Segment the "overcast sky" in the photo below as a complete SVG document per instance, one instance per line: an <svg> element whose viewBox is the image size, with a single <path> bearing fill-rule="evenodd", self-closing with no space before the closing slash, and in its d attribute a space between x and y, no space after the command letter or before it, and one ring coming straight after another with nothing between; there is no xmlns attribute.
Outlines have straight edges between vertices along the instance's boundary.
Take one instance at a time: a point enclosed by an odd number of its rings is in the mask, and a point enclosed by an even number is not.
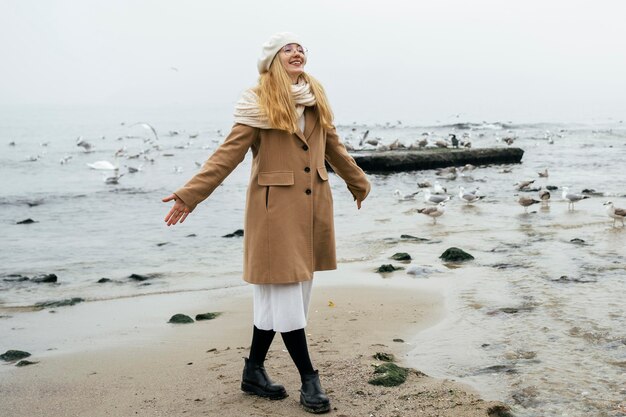
<svg viewBox="0 0 626 417"><path fill-rule="evenodd" d="M243 89L254 85L257 79L256 62L262 43L274 32L286 30L299 33L310 52L307 71L320 80L325 86L339 122L402 120L415 123L446 120L459 113L461 120L568 121L626 119L626 2L620 0L460 1L349 1L333 0L299 1L115 0L99 1L77 0L0 0L0 105L37 104L131 105L136 106L187 104L231 108Z"/></svg>

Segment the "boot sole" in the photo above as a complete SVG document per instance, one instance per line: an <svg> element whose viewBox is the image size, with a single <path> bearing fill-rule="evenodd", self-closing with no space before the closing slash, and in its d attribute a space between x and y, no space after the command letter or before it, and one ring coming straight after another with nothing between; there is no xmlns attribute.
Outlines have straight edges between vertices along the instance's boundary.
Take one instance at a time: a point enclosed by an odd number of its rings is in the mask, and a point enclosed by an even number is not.
<svg viewBox="0 0 626 417"><path fill-rule="evenodd" d="M320 414L325 413L330 411L330 403L316 406L313 406L306 404L301 400L300 404L305 411L315 414Z"/></svg>
<svg viewBox="0 0 626 417"><path fill-rule="evenodd" d="M283 391L275 393L268 393L264 391L260 388L256 386L243 382L241 383L241 389L244 393L270 399L271 400L280 400L288 397L287 391Z"/></svg>

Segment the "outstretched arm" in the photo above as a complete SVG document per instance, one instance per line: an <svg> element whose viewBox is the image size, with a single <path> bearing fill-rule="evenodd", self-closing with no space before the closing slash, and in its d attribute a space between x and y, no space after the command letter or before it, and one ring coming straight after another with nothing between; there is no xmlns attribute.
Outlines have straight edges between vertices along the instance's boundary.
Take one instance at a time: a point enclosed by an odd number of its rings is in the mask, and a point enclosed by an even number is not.
<svg viewBox="0 0 626 417"><path fill-rule="evenodd" d="M201 170L182 187L169 196L163 199L164 203L175 199L175 204L164 220L169 224L175 224L180 218L181 224L189 213L193 211L198 204L209 196L225 179L245 157L246 153L258 137L259 129L241 124L235 124L225 140L204 164Z"/></svg>
<svg viewBox="0 0 626 417"><path fill-rule="evenodd" d="M325 158L331 166L334 172L338 174L346 183L348 188L357 202L357 206L360 210L361 202L368 196L371 186L366 175L349 154L336 132L336 129L334 128L326 132L326 141Z"/></svg>

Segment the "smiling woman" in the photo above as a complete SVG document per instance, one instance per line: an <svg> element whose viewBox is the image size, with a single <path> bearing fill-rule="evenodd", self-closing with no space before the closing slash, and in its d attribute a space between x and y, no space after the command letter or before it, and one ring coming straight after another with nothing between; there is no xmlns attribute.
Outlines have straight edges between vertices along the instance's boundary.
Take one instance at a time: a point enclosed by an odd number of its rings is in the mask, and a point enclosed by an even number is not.
<svg viewBox="0 0 626 417"><path fill-rule="evenodd" d="M333 125L333 116L321 84L303 70L307 62L306 50L295 34L283 32L273 35L264 45L257 64L260 75L258 86L245 92L235 108L235 124L224 142L206 162L200 172L173 194L163 199L163 202L176 201L165 220L169 226L185 220L198 204L209 196L244 158L250 148L253 155L250 180L247 192L244 232L244 264L243 279L253 285L254 325L249 358L245 359L241 388L246 393L273 399L283 399L288 395L284 387L271 381L263 365L275 333L279 332L301 376L300 403L308 412L321 413L330 411L330 401L321 386L318 371L314 369L309 356L305 332L314 272L336 269L333 203L325 162L329 163L340 177L345 180L359 208L371 189L369 181L342 144Z"/></svg>

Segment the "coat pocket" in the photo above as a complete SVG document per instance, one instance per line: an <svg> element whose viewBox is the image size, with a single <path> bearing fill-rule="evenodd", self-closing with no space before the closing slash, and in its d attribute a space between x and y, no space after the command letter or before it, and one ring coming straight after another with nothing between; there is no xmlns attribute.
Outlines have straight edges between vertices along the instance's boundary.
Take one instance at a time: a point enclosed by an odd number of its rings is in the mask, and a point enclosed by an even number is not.
<svg viewBox="0 0 626 417"><path fill-rule="evenodd" d="M258 184L262 186L287 186L294 185L294 175L293 171L273 171L271 172L260 172L258 175Z"/></svg>
<svg viewBox="0 0 626 417"><path fill-rule="evenodd" d="M319 176L323 181L327 181L328 179L328 175L326 167L317 167L317 171Z"/></svg>

